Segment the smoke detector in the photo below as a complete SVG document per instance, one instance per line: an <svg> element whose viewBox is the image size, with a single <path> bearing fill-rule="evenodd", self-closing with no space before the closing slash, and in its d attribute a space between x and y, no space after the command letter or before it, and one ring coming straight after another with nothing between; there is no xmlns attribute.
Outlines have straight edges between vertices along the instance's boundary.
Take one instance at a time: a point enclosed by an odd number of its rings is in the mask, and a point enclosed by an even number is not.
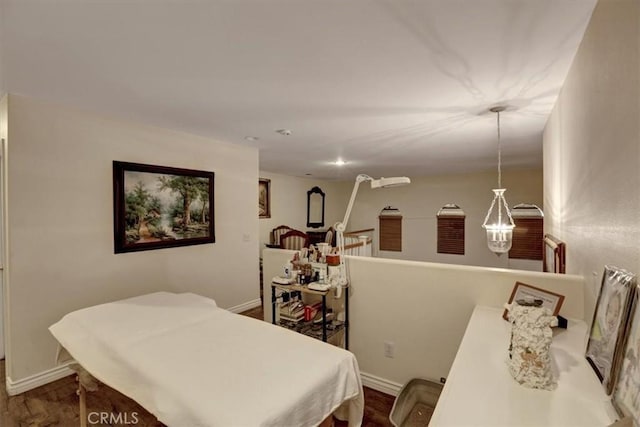
<svg viewBox="0 0 640 427"><path fill-rule="evenodd" d="M282 135L286 136L290 136L292 133L292 131L288 129L278 129L280 130L276 130L276 132Z"/></svg>

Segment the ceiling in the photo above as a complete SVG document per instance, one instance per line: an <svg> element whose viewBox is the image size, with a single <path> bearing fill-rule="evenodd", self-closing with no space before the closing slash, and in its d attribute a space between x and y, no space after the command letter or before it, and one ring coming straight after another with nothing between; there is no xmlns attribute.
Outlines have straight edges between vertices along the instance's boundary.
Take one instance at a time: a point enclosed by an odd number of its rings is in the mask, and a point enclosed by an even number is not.
<svg viewBox="0 0 640 427"><path fill-rule="evenodd" d="M2 0L2 34L5 86L9 92L45 99L131 120L189 132L260 150L260 170L325 179L352 179L358 172L378 176L406 175L413 176L481 171L497 167L497 115L486 110L499 103L509 107L501 116L503 168L542 167L542 132L597 0L212 0L208 1L96 0ZM278 128L292 130L289 136L277 133ZM340 167L331 163L340 158L348 163Z"/></svg>

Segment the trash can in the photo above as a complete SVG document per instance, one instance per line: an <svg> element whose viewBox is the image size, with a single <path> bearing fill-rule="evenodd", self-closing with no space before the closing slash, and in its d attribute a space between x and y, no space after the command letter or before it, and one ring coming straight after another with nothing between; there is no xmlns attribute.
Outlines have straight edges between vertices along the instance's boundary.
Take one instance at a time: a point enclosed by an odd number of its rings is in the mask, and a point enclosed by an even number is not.
<svg viewBox="0 0 640 427"><path fill-rule="evenodd" d="M413 378L403 386L395 400L389 418L394 427L410 427L427 426L429 422L443 387L441 384L421 378Z"/></svg>

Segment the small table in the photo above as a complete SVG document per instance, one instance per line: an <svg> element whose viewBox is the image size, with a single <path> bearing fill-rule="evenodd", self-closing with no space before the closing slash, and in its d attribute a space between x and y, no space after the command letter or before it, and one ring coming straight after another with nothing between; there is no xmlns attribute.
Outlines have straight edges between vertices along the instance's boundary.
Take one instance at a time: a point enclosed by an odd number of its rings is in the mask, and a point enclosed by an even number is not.
<svg viewBox="0 0 640 427"><path fill-rule="evenodd" d="M294 284L284 285L272 282L271 284L272 296L272 324L278 324L289 329L295 330L282 322L278 323L276 320L276 315L277 303L276 290L279 290L287 292L299 292L302 294L316 295L321 296L322 302L322 341L327 342L328 336L327 330L326 309L326 297L333 290L320 291L309 289L307 285ZM345 335L345 349L349 349L349 336L348 332L349 328L349 307L348 288L343 290L344 299L345 315L344 321L342 327L334 330L334 334L343 328ZM311 333L306 335L314 337ZM310 322L301 322L304 323L312 323Z"/></svg>

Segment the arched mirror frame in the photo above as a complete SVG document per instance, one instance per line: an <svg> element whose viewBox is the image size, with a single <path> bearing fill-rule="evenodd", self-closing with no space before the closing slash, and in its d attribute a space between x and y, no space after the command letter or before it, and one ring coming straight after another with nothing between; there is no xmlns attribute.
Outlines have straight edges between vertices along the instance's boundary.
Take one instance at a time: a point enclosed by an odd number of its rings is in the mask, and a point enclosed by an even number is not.
<svg viewBox="0 0 640 427"><path fill-rule="evenodd" d="M307 191L307 227L314 228L319 228L324 226L325 200L325 194L318 186L314 186L311 190ZM312 212L312 197L321 197L321 203L314 203L314 206L319 205L322 212ZM312 222L312 218L314 220L320 218L320 222Z"/></svg>

